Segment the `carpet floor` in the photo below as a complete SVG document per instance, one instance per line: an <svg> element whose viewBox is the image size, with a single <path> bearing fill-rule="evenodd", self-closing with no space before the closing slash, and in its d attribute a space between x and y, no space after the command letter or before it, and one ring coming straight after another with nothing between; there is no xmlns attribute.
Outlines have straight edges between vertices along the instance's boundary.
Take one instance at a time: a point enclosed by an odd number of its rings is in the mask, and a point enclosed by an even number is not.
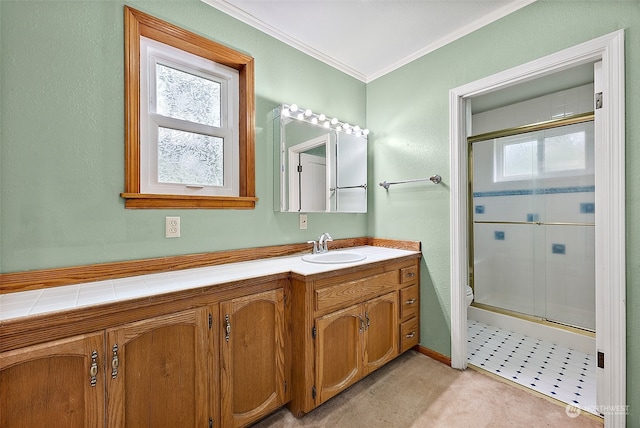
<svg viewBox="0 0 640 428"><path fill-rule="evenodd" d="M601 428L603 424L601 420L571 408L567 409L562 403L552 402L520 387L510 384L484 373L473 370L459 371L415 351L409 351L298 420L284 407L253 426L257 428L277 427L352 428L402 428L406 427L447 428L559 427L566 428Z"/></svg>

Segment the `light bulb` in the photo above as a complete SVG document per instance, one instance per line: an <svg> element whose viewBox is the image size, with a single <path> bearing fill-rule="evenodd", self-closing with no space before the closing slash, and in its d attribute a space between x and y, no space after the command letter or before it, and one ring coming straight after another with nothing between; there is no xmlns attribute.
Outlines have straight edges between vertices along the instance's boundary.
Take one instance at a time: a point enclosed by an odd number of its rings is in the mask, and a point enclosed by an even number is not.
<svg viewBox="0 0 640 428"><path fill-rule="evenodd" d="M317 117L313 117L311 121L311 123L316 124L318 123L318 119Z"/></svg>
<svg viewBox="0 0 640 428"><path fill-rule="evenodd" d="M318 120L321 121L325 121L326 117L325 114L321 114L318 116Z"/></svg>
<svg viewBox="0 0 640 428"><path fill-rule="evenodd" d="M345 123L342 125L343 129L348 130L350 127L351 126L347 123Z"/></svg>
<svg viewBox="0 0 640 428"><path fill-rule="evenodd" d="M304 115L302 112L298 113L297 118L297 119L301 120L304 119Z"/></svg>
<svg viewBox="0 0 640 428"><path fill-rule="evenodd" d="M298 108L297 104L293 104L290 106L290 110L293 112L295 112L299 109Z"/></svg>
<svg viewBox="0 0 640 428"><path fill-rule="evenodd" d="M370 131L368 129L364 129L363 131L363 135L367 136L368 135Z"/></svg>
<svg viewBox="0 0 640 428"><path fill-rule="evenodd" d="M310 109L306 109L304 113L305 116L308 117L312 115L312 111Z"/></svg>
<svg viewBox="0 0 640 428"><path fill-rule="evenodd" d="M325 121L323 124L324 128L330 128L330 123L329 121Z"/></svg>
<svg viewBox="0 0 640 428"><path fill-rule="evenodd" d="M286 117L289 117L290 115L290 110L288 108L284 108L282 111L282 115Z"/></svg>
<svg viewBox="0 0 640 428"><path fill-rule="evenodd" d="M337 118L333 118L330 123L332 124L330 125L336 125L338 123L338 119Z"/></svg>
<svg viewBox="0 0 640 428"><path fill-rule="evenodd" d="M347 130L346 128L346 132L347 134L351 134L352 133L352 129L351 128L348 128Z"/></svg>
<svg viewBox="0 0 640 428"><path fill-rule="evenodd" d="M357 125L355 126L353 127L355 128L353 128L355 132L356 132L360 131L360 127Z"/></svg>

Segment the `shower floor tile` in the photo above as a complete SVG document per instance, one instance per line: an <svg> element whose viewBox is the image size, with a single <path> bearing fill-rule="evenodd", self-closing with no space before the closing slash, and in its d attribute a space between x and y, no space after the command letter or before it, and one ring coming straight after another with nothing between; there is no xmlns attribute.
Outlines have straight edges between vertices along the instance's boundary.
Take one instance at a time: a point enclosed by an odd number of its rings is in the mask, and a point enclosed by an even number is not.
<svg viewBox="0 0 640 428"><path fill-rule="evenodd" d="M565 403L571 404L594 414L596 407L596 361L594 356L565 347L468 319L468 363Z"/></svg>

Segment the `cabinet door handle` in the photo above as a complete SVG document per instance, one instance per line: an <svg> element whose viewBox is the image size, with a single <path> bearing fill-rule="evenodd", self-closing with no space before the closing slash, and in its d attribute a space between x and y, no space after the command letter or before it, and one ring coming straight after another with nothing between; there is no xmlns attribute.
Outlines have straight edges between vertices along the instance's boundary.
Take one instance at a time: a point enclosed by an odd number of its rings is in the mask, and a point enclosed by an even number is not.
<svg viewBox="0 0 640 428"><path fill-rule="evenodd" d="M97 383L98 364L97 362L98 354L96 350L93 350L91 354L90 378L90 385L91 387L95 387Z"/></svg>
<svg viewBox="0 0 640 428"><path fill-rule="evenodd" d="M365 310L366 327L366 329L368 329L370 325L370 320L368 314L367 310L366 312Z"/></svg>
<svg viewBox="0 0 640 428"><path fill-rule="evenodd" d="M231 325L230 321L229 316L227 313L225 316L225 340L228 342L230 338L231 329Z"/></svg>
<svg viewBox="0 0 640 428"><path fill-rule="evenodd" d="M409 333L404 337L409 338L413 338L415 336L415 332L410 332L412 333Z"/></svg>
<svg viewBox="0 0 640 428"><path fill-rule="evenodd" d="M406 301L405 304L409 305L415 303L416 301L416 299L410 299Z"/></svg>
<svg viewBox="0 0 640 428"><path fill-rule="evenodd" d="M358 317L360 321L360 332L363 332L365 327L364 328L365 324L363 318L360 316L358 316Z"/></svg>
<svg viewBox="0 0 640 428"><path fill-rule="evenodd" d="M118 349L119 349L117 344L113 344L112 350L113 354L111 363L112 371L111 376L112 374L112 379L116 378L118 374L119 361L118 354Z"/></svg>

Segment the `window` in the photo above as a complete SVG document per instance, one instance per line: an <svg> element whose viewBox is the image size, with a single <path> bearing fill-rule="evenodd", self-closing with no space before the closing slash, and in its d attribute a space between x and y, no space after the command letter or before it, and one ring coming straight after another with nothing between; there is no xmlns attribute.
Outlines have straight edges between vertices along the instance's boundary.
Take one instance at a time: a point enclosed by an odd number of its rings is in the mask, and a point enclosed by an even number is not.
<svg viewBox="0 0 640 428"><path fill-rule="evenodd" d="M572 176L583 175L593 173L593 121L580 124L520 135L504 137L494 140L494 181L498 182Z"/></svg>
<svg viewBox="0 0 640 428"><path fill-rule="evenodd" d="M249 209L255 207L255 183L253 59L243 54L125 6L125 31L126 39L125 58L126 126L125 191L121 195L127 208L222 208Z"/></svg>

